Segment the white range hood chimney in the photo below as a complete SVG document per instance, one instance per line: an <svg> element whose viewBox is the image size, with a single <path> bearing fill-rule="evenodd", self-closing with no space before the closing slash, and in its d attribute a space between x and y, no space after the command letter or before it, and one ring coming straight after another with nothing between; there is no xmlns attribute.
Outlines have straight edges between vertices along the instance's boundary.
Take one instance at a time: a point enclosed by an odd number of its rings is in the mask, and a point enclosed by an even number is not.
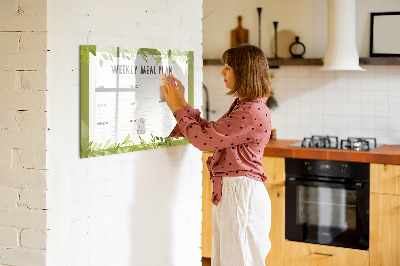
<svg viewBox="0 0 400 266"><path fill-rule="evenodd" d="M352 70L364 71L366 70L359 66L359 58L356 46L356 18L355 20L356 13L355 6L356 8L355 0L328 0L328 41L323 64L320 70L327 71Z"/></svg>

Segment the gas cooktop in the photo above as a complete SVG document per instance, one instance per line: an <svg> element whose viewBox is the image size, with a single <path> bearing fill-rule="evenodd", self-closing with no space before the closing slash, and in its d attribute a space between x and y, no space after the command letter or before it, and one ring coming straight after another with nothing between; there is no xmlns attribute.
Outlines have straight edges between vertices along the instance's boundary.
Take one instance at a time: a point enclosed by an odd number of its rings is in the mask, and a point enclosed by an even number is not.
<svg viewBox="0 0 400 266"><path fill-rule="evenodd" d="M310 137L305 137L302 142L297 143L288 145L292 147L313 148L334 149L345 150L366 151L370 151L382 145L377 145L376 138L351 137L339 141L339 138L336 136L322 136L314 135Z"/></svg>

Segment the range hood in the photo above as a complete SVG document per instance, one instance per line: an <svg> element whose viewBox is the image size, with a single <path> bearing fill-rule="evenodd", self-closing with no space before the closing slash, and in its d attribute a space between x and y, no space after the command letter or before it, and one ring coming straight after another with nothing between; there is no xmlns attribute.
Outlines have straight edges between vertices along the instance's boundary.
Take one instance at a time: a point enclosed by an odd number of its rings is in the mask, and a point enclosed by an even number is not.
<svg viewBox="0 0 400 266"><path fill-rule="evenodd" d="M323 65L319 70L326 71L334 71L347 70L366 71L359 66L359 57L356 46L356 21L355 17L356 13L355 6L356 8L355 0L328 0L328 40L327 47L325 52Z"/></svg>

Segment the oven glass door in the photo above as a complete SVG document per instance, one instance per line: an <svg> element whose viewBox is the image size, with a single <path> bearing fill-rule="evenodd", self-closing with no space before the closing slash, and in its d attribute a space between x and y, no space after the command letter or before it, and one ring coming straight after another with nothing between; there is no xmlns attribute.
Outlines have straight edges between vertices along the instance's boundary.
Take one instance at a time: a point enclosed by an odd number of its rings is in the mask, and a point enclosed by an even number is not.
<svg viewBox="0 0 400 266"><path fill-rule="evenodd" d="M342 231L356 228L356 190L349 190L338 188L303 186L298 186L297 198L298 206L298 211L297 215L298 219L298 223L333 228L337 228ZM322 234L318 236L318 241L324 244L332 242L331 237L326 237Z"/></svg>
<svg viewBox="0 0 400 266"><path fill-rule="evenodd" d="M286 194L288 202L286 202L286 238L290 240L329 245L362 249L368 249L368 225L364 225L368 222L368 206L365 210L365 203L362 202L363 190L362 184L331 183L333 182L313 182L296 180L296 181L286 181Z"/></svg>

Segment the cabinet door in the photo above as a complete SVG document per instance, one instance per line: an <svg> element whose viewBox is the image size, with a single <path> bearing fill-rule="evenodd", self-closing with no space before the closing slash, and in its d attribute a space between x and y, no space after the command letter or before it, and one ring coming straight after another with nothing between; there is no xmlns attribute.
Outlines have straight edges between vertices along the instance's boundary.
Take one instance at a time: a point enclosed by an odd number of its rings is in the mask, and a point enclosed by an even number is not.
<svg viewBox="0 0 400 266"><path fill-rule="evenodd" d="M385 266L400 265L400 196L377 194L371 194L370 199L370 254L371 266Z"/></svg>
<svg viewBox="0 0 400 266"><path fill-rule="evenodd" d="M289 241L285 241L285 266L355 266L365 266L369 265L369 255L368 251L336 247L312 244Z"/></svg>
<svg viewBox="0 0 400 266"><path fill-rule="evenodd" d="M212 191L212 184L210 181L210 177L208 169L206 165L206 162L209 156L212 156L212 153L206 152L202 155L203 167L203 179L202 184L203 188L202 197L202 240L201 238L202 246L202 257L211 258L212 250L212 205L211 201Z"/></svg>
<svg viewBox="0 0 400 266"><path fill-rule="evenodd" d="M379 193L396 195L400 195L400 165L380 164L370 164L370 189L371 193Z"/></svg>
<svg viewBox="0 0 400 266"><path fill-rule="evenodd" d="M285 183L285 158L281 157L277 157L263 156L261 163L262 161L264 171L268 178L267 179L265 183L267 184L280 185L284 185Z"/></svg>
<svg viewBox="0 0 400 266"><path fill-rule="evenodd" d="M268 254L266 258L266 266L272 266L283 265L284 236L285 231L284 222L285 213L284 211L285 201L284 186L277 186L265 184L271 201L271 230L269 236L271 243L271 249Z"/></svg>

